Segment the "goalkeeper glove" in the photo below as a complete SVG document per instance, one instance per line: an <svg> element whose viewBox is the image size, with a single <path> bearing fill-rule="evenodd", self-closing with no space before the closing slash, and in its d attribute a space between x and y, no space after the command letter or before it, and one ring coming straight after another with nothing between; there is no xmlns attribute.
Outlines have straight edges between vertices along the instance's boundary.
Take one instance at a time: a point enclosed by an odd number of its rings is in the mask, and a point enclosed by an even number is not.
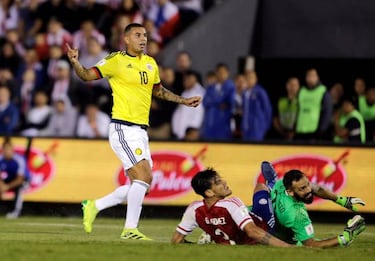
<svg viewBox="0 0 375 261"><path fill-rule="evenodd" d="M359 215L357 215L350 219L347 223L347 225L344 230L342 234L338 235L338 241L340 246L349 246L352 242L359 234L365 230L365 223L364 218Z"/></svg>
<svg viewBox="0 0 375 261"><path fill-rule="evenodd" d="M338 196L336 203L352 211L356 212L358 211L358 207L354 205L360 205L365 206L365 202L362 199L354 197L348 197Z"/></svg>

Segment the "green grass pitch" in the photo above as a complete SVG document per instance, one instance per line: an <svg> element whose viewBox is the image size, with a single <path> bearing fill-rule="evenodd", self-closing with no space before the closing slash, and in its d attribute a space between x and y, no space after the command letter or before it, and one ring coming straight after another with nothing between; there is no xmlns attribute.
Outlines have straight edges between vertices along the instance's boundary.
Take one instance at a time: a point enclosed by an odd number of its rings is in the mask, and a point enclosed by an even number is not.
<svg viewBox="0 0 375 261"><path fill-rule="evenodd" d="M113 219L100 217L96 220L93 232L89 235L84 232L81 225L81 219L77 218L35 217L24 217L14 220L8 220L0 217L0 261L15 261L20 260L31 261L36 260L41 261L46 260L50 261L97 260L161 260L165 261L172 260L212 260L216 261L225 260L238 261L236 260L284 261L301 260L305 261L312 260L317 261L340 260L371 261L375 260L375 225L369 225L364 233L348 248L320 249L297 248L289 249L284 249L262 246L228 246L187 244L173 245L168 242L179 220L165 220L147 219L141 220L140 229L147 235L154 238L154 242L132 242L120 240L119 236L123 226L124 220L119 218ZM333 236L342 231L343 225L321 224L315 224L316 236L322 238ZM201 231L197 231L187 239L196 241Z"/></svg>

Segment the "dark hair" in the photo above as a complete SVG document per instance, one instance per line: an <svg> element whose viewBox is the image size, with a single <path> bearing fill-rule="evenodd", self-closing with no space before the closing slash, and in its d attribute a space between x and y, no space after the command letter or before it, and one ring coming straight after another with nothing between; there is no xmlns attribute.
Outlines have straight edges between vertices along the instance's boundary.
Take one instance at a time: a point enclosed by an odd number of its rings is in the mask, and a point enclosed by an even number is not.
<svg viewBox="0 0 375 261"><path fill-rule="evenodd" d="M211 77L216 75L214 71L211 70L207 72L205 76L207 77Z"/></svg>
<svg viewBox="0 0 375 261"><path fill-rule="evenodd" d="M354 99L353 95L345 94L341 97L341 98L339 102L339 105L342 106L345 102L349 102L350 103L354 106L356 105L355 99Z"/></svg>
<svg viewBox="0 0 375 261"><path fill-rule="evenodd" d="M188 51L184 50L183 51L179 51L177 55L177 57L178 57L182 55L187 55L191 60L191 55Z"/></svg>
<svg viewBox="0 0 375 261"><path fill-rule="evenodd" d="M195 77L198 81L198 76L196 72L192 70L188 70L184 72L184 76L195 76Z"/></svg>
<svg viewBox="0 0 375 261"><path fill-rule="evenodd" d="M294 181L298 181L305 176L304 173L299 170L295 169L291 170L288 170L290 171L286 172L283 178L283 183L286 189L290 189L292 186L292 184Z"/></svg>
<svg viewBox="0 0 375 261"><path fill-rule="evenodd" d="M206 190L211 188L212 184L212 180L219 174L212 168L206 168L208 169L199 172L193 177L191 181L191 185L195 193L202 196L206 198L205 192Z"/></svg>
<svg viewBox="0 0 375 261"><path fill-rule="evenodd" d="M223 63L218 63L216 66L216 70L221 69L219 68L223 68L227 70L228 72L229 70L229 66L227 64Z"/></svg>
<svg viewBox="0 0 375 261"><path fill-rule="evenodd" d="M124 34L126 34L130 32L133 28L143 28L145 27L141 24L137 23L131 23L127 25L124 30Z"/></svg>

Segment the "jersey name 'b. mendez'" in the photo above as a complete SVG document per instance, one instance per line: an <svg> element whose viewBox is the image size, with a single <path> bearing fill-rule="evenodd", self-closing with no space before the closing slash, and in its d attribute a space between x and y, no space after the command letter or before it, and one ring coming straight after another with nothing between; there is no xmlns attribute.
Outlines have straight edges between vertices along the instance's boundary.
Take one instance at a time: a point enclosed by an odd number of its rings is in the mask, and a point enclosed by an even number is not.
<svg viewBox="0 0 375 261"><path fill-rule="evenodd" d="M255 216L250 215L247 208L239 198L235 197L219 200L214 205L209 208L206 205L204 201L195 201L187 208L182 219L182 220L176 229L181 234L186 235L190 234L196 227L200 227L204 231L211 236L211 238L214 242L222 244L253 244L257 243L253 239L249 238L243 230L248 223L253 222L265 230L266 228L266 224Z"/></svg>

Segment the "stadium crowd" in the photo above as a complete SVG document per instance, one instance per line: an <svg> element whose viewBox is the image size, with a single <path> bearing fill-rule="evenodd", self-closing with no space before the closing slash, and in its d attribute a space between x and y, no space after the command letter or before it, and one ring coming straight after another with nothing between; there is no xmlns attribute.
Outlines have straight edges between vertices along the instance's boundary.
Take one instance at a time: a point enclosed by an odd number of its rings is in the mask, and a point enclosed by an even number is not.
<svg viewBox="0 0 375 261"><path fill-rule="evenodd" d="M66 42L80 50L80 62L86 67L92 66L111 52L123 49L123 31L126 25L133 22L145 24L148 34L147 53L157 59L160 50L174 37L181 32L214 4L214 0L61 0L44 1L40 0L2 0L0 8L0 135L53 136L96 138L107 136L112 103L108 82L104 79L93 82L82 82L74 73L66 57ZM338 83L329 88L320 80L318 71L312 68L307 71L305 79L289 78L285 85L285 97L280 97L276 105L272 104L266 89L258 82L256 71L249 70L231 77L231 68L220 62L202 77L202 72L195 71L190 55L186 52L180 52L176 58L175 68L160 66L160 76L165 87L185 97L198 95L203 97L203 103L196 109L179 106L154 98L151 106L149 134L151 139L203 140L222 141L261 141L268 139L314 141L321 140L326 141L360 143L375 141L375 87L367 88L365 78L354 79L353 93L345 93L342 84Z"/></svg>

